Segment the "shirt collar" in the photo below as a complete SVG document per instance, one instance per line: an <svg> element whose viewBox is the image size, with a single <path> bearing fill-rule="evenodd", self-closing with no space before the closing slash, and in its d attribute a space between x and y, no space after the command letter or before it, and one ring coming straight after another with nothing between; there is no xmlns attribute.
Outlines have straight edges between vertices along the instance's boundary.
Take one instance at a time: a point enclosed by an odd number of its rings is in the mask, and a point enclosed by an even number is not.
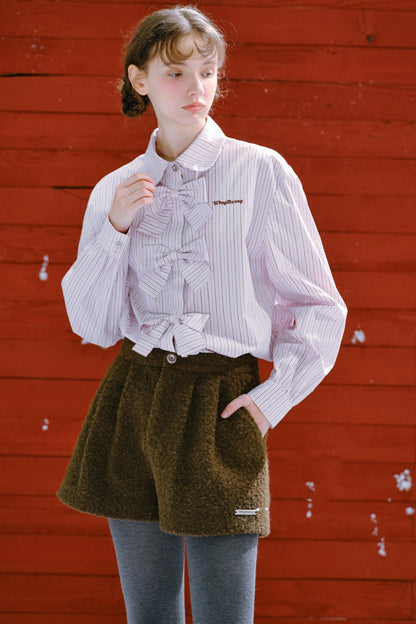
<svg viewBox="0 0 416 624"><path fill-rule="evenodd" d="M196 171L205 171L212 167L216 161L226 140L226 136L216 122L209 116L205 125L191 145L174 161L186 168ZM144 171L154 180L155 184L159 183L166 169L170 162L160 157L156 151L156 142L158 129L154 129L144 156Z"/></svg>

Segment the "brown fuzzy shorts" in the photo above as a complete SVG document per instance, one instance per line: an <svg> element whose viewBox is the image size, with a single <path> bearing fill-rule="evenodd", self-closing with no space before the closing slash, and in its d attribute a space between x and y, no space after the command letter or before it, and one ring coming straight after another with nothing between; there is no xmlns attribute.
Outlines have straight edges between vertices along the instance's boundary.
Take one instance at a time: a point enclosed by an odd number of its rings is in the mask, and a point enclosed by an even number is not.
<svg viewBox="0 0 416 624"><path fill-rule="evenodd" d="M226 420L219 417L227 403L260 383L257 360L248 353L235 359L217 354L199 354L183 358L155 348L146 358L131 350L135 344L125 338L120 352L109 368L98 390L82 427L63 481L57 495L62 502L81 511L108 517L146 521L159 521L162 531L183 535L209 535L255 533L265 536L269 533L269 488L266 443L250 414L242 407Z"/></svg>

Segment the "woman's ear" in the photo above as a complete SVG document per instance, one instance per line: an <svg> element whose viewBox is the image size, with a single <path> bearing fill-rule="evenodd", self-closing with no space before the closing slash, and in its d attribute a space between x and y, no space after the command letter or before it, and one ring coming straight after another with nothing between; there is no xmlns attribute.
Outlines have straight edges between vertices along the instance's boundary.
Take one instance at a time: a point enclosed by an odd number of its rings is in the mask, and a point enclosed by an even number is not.
<svg viewBox="0 0 416 624"><path fill-rule="evenodd" d="M128 67L128 75L131 83L133 87L138 94L143 96L147 94L147 90L145 78L145 72L139 69L136 65L130 64Z"/></svg>

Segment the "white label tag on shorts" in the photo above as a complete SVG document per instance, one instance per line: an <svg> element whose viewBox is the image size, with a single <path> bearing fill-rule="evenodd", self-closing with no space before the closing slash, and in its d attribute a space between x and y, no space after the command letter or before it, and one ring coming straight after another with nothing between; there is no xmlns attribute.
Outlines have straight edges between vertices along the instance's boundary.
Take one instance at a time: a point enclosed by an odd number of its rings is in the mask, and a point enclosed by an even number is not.
<svg viewBox="0 0 416 624"><path fill-rule="evenodd" d="M257 509L236 509L235 511L235 515L256 515L260 510L260 508L255 508Z"/></svg>

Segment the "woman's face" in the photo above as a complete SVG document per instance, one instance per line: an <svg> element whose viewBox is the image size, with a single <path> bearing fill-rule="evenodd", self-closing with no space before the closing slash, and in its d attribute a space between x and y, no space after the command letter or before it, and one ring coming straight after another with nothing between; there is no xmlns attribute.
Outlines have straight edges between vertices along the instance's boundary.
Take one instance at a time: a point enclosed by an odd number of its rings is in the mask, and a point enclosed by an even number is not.
<svg viewBox="0 0 416 624"><path fill-rule="evenodd" d="M141 71L134 65L129 65L129 74L131 82L138 93L148 96L151 102L157 118L159 127L164 127L168 124L179 126L194 126L198 128L202 128L213 102L217 87L217 56L207 57L199 53L195 45L194 37L190 35L182 38L179 44L180 53L185 57L190 56L181 62L165 63L159 55L149 62L145 71Z"/></svg>

